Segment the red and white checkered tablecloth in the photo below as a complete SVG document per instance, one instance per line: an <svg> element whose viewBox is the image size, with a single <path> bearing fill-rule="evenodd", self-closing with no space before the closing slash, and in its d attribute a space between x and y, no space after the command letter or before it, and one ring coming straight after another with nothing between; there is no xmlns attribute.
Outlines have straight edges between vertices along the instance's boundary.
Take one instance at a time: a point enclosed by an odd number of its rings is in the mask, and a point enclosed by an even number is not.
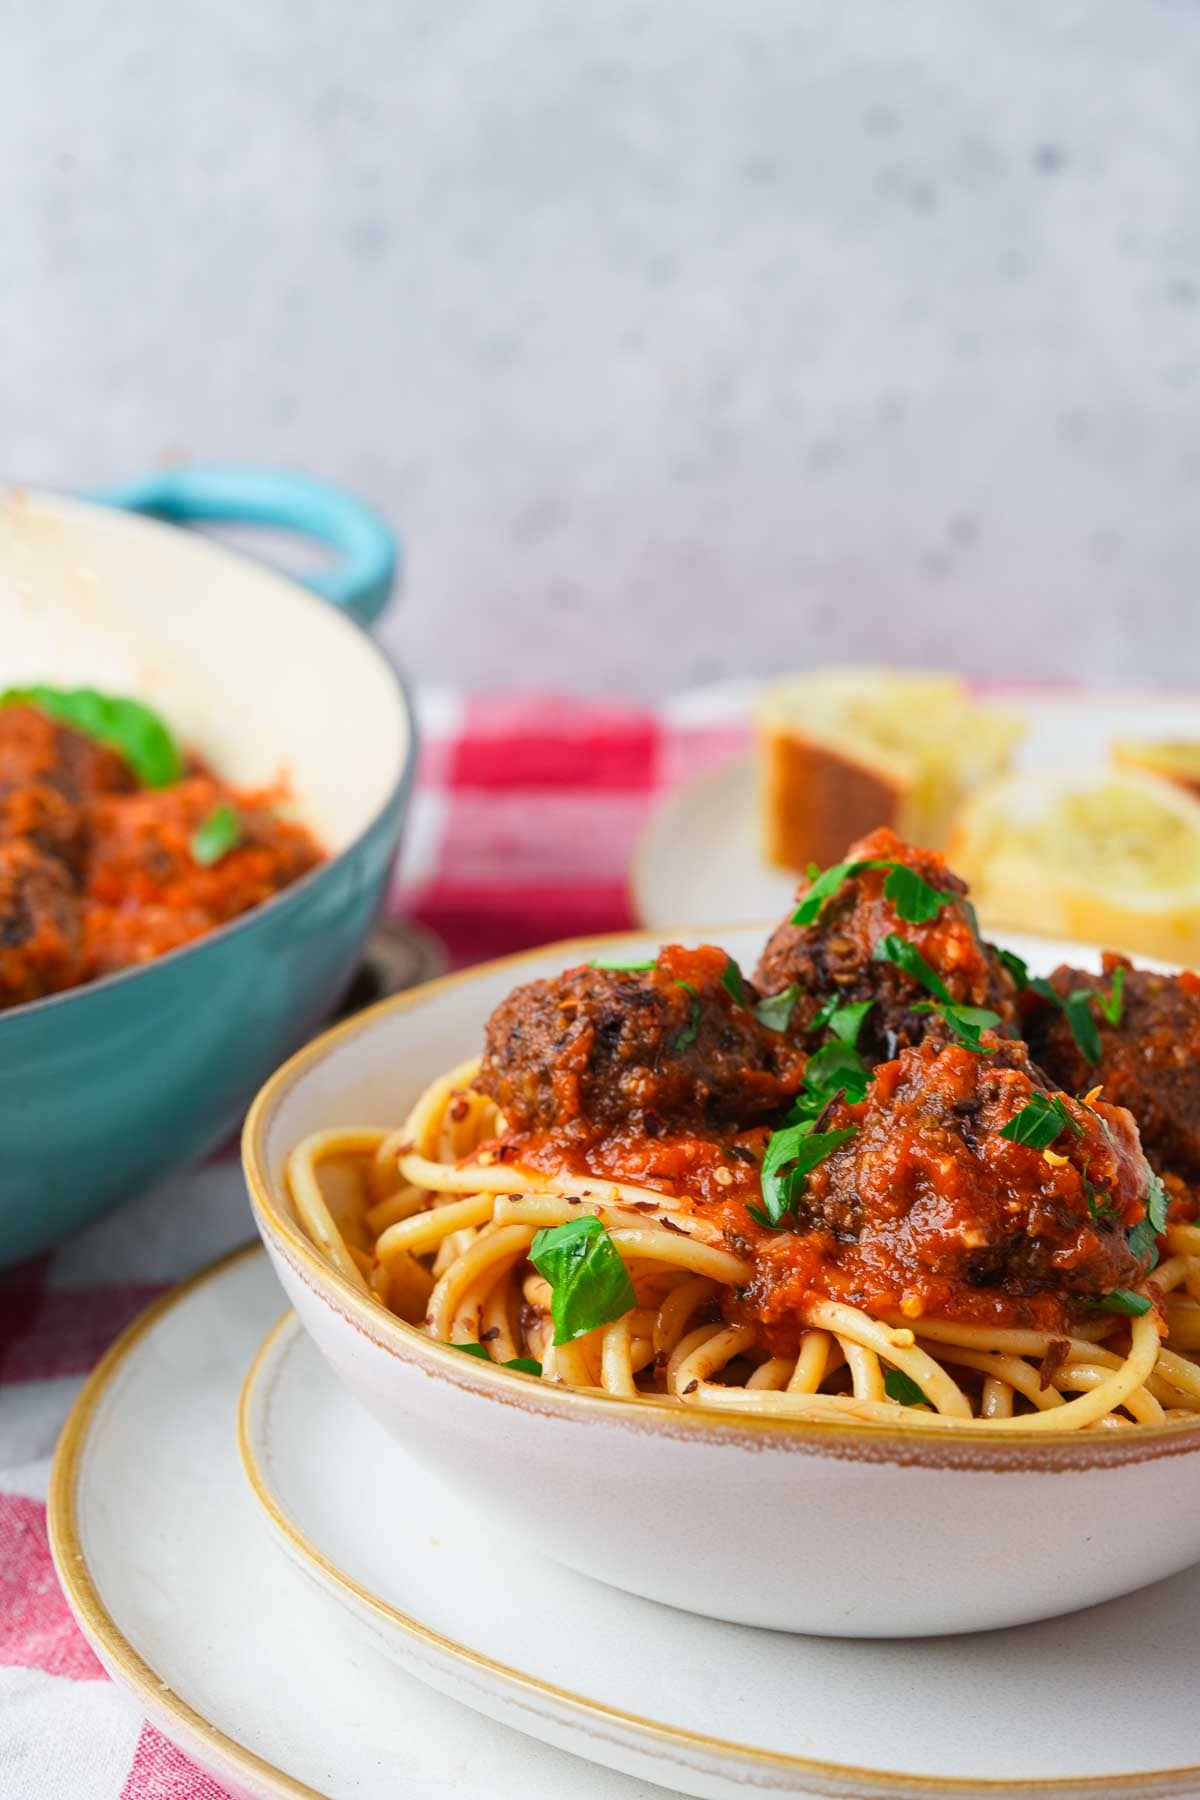
<svg viewBox="0 0 1200 1800"><path fill-rule="evenodd" d="M87 1373L110 1342L156 1294L252 1234L236 1163L219 1158L125 1207L45 1258L0 1274L0 1795L6 1800L224 1800L224 1791L146 1723L113 1687L74 1625L57 1585L48 1548L44 1497L56 1435ZM546 695L463 697L434 691L419 700L423 752L394 901L396 914L417 918L442 937L455 964L478 961L557 937L623 928L631 923L625 880L635 839L654 796L745 742L743 698L732 689L726 696L683 699L656 709Z"/></svg>

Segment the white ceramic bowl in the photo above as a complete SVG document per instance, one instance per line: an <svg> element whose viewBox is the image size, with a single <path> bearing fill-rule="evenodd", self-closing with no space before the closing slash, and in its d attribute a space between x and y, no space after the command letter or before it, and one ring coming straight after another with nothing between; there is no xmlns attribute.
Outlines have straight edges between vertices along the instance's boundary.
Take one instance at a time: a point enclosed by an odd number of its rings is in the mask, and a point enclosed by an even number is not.
<svg viewBox="0 0 1200 1800"><path fill-rule="evenodd" d="M552 1558L630 1592L721 1619L788 1630L857 1637L910 1636L989 1629L1065 1613L1156 1581L1200 1558L1200 1426L1185 1424L1047 1440L1019 1430L981 1437L733 1417L649 1400L623 1401L533 1382L444 1347L394 1318L342 1280L315 1251L294 1218L281 1175L288 1152L309 1131L358 1124L394 1126L430 1079L479 1050L486 1015L516 983L559 971L614 945L656 947L656 939L626 937L555 945L435 982L378 1006L306 1047L270 1080L249 1112L244 1139L245 1171L259 1231L299 1318L346 1387L384 1427L483 1510L489 1523L522 1534ZM1096 964L1094 949L1011 938L1037 973L1065 959ZM752 965L765 933L757 926L713 934L744 965Z"/></svg>

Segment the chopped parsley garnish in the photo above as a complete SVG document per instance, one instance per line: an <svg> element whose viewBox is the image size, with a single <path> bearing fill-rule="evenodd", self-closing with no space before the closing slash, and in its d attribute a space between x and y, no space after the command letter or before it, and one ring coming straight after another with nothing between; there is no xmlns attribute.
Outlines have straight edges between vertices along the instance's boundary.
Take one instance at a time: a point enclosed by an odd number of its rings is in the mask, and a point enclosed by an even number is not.
<svg viewBox="0 0 1200 1800"><path fill-rule="evenodd" d="M952 997L942 981L914 944L896 934L887 934L876 943L873 953L874 960L890 962L924 987L940 1001L947 1004L953 1004Z"/></svg>
<svg viewBox="0 0 1200 1800"><path fill-rule="evenodd" d="M808 1174L827 1156L856 1135L856 1127L823 1132L814 1132L812 1120L803 1120L775 1132L769 1141L761 1170L763 1209L747 1208L761 1225L778 1227L801 1193Z"/></svg>
<svg viewBox="0 0 1200 1800"><path fill-rule="evenodd" d="M739 966L732 957L727 957L726 967L723 973L721 984L737 1005L747 1006L747 998L743 979Z"/></svg>
<svg viewBox="0 0 1200 1800"><path fill-rule="evenodd" d="M828 1028L837 1038L852 1046L856 1045L864 1019L874 1004L873 1000L851 1003L843 1003L835 996L823 1003L806 1028L810 1035Z"/></svg>
<svg viewBox="0 0 1200 1800"><path fill-rule="evenodd" d="M874 960L889 961L935 996L935 1002L920 1002L912 1010L934 1012L942 1017L956 1039L977 1054L991 1054L981 1041L981 1030L995 1028L1000 1022L999 1015L989 1009L955 1002L940 977L914 945L896 934L889 934L878 941L873 952Z"/></svg>
<svg viewBox="0 0 1200 1800"><path fill-rule="evenodd" d="M1122 1016L1125 969L1123 965L1118 965L1113 972L1110 994L1107 998L1097 993L1094 997L1103 1016L1109 1025L1114 1027L1118 1025Z"/></svg>
<svg viewBox="0 0 1200 1800"><path fill-rule="evenodd" d="M928 1407L932 1410L931 1404L918 1384L901 1369L887 1369L884 1374L884 1390L888 1397L902 1405Z"/></svg>
<svg viewBox="0 0 1200 1800"><path fill-rule="evenodd" d="M27 703L54 720L73 728L121 753L143 785L154 788L166 786L181 779L185 765L178 744L167 726L149 707L133 699L104 694L88 688L64 689L42 685L13 687L0 692L0 707Z"/></svg>
<svg viewBox="0 0 1200 1800"><path fill-rule="evenodd" d="M590 967L598 969L619 972L642 972L654 969L658 958L642 959L633 959L616 952L610 955L601 955L591 960Z"/></svg>
<svg viewBox="0 0 1200 1800"><path fill-rule="evenodd" d="M1131 1254L1140 1262L1148 1262L1147 1273L1158 1264L1157 1233L1148 1216L1144 1217L1126 1232L1126 1241Z"/></svg>
<svg viewBox="0 0 1200 1800"><path fill-rule="evenodd" d="M1065 1017L1077 1047L1087 1061L1097 1065L1101 1060L1102 1050L1097 1024L1091 1010L1091 1000L1100 998L1083 989L1074 990L1065 996L1060 996L1046 978L1033 978L1027 982L1029 989L1060 1009ZM1120 994L1118 989L1117 998L1119 1007Z"/></svg>
<svg viewBox="0 0 1200 1800"><path fill-rule="evenodd" d="M836 1037L825 1043L809 1058L805 1070L805 1079L793 1102L793 1112L802 1117L816 1117L839 1092L844 1090L847 1100L861 1100L874 1075L855 1048Z"/></svg>
<svg viewBox="0 0 1200 1800"><path fill-rule="evenodd" d="M1098 1224L1104 1223L1115 1216L1116 1208L1112 1197L1085 1179L1084 1187L1089 1216L1092 1222Z"/></svg>
<svg viewBox="0 0 1200 1800"><path fill-rule="evenodd" d="M799 926L810 925L816 921L825 904L838 890L845 880L871 866L870 862L850 860L833 865L824 871L814 874L815 865L810 866L809 872L811 883L809 890L792 915L792 923Z"/></svg>
<svg viewBox="0 0 1200 1800"><path fill-rule="evenodd" d="M550 1286L555 1345L569 1343L604 1324L617 1320L634 1306L636 1297L629 1274L603 1223L594 1215L583 1215L556 1227L538 1231L531 1246L529 1260Z"/></svg>
<svg viewBox="0 0 1200 1800"><path fill-rule="evenodd" d="M193 860L198 864L207 867L217 863L241 842L242 830L239 815L231 803L224 802L217 805L191 834L189 846Z"/></svg>
<svg viewBox="0 0 1200 1800"><path fill-rule="evenodd" d="M541 1376L543 1371L541 1363L535 1359L526 1357L518 1357L496 1365L512 1371ZM449 1347L484 1360L492 1361L487 1347L478 1342L466 1341L453 1343Z"/></svg>
<svg viewBox="0 0 1200 1800"><path fill-rule="evenodd" d="M1029 984L1028 967L1024 960L1015 953L992 943L989 947L1012 978L1018 989L1023 991Z"/></svg>
<svg viewBox="0 0 1200 1800"><path fill-rule="evenodd" d="M1126 1289L1119 1288L1093 1302L1099 1310L1131 1317L1140 1317L1150 1311L1151 1303L1149 1299Z"/></svg>
<svg viewBox="0 0 1200 1800"><path fill-rule="evenodd" d="M927 923L936 918L943 906L956 900L958 896L950 892L935 889L910 867L897 862L891 868L883 887L884 897L892 903L899 918L908 923Z"/></svg>
<svg viewBox="0 0 1200 1800"><path fill-rule="evenodd" d="M780 1032L786 1030L800 992L799 984L794 983L780 993L760 1000L753 1009L759 1023L769 1030Z"/></svg>
<svg viewBox="0 0 1200 1800"><path fill-rule="evenodd" d="M810 869L812 885L792 916L792 924L804 926L816 922L825 904L847 880L866 870L888 870L882 893L894 907L899 918L907 923L925 923L934 919L945 904L957 901L959 896L951 892L936 889L906 864L887 859L867 859L838 863L820 873Z"/></svg>
<svg viewBox="0 0 1200 1800"><path fill-rule="evenodd" d="M1151 1171L1144 1217L1128 1230L1126 1237L1128 1248L1138 1261L1147 1263L1147 1273L1158 1264L1158 1237L1166 1230L1169 1200L1164 1186L1158 1175Z"/></svg>
<svg viewBox="0 0 1200 1800"><path fill-rule="evenodd" d="M1035 1092L1023 1109L1002 1128L999 1135L1014 1142L1039 1150L1047 1148L1065 1129L1077 1136L1083 1136L1083 1128L1068 1110L1061 1096Z"/></svg>
<svg viewBox="0 0 1200 1800"><path fill-rule="evenodd" d="M834 1036L849 1046L856 1047L865 1017L875 1003L872 999L867 1001L837 1005L825 1022Z"/></svg>
<svg viewBox="0 0 1200 1800"><path fill-rule="evenodd" d="M981 1035L982 1030L995 1028L1000 1022L1000 1016L990 1009L949 1002L921 1002L914 1006L913 1011L935 1013L943 1019L955 1039L976 1054L982 1055L993 1054L991 1048L982 1044Z"/></svg>
<svg viewBox="0 0 1200 1800"><path fill-rule="evenodd" d="M696 989L690 981L682 980L673 984L686 990L691 997L688 1020L677 1035L672 1046L673 1052L679 1052L689 1047L695 1042L698 1035L701 1017L701 1010L699 998Z"/></svg>

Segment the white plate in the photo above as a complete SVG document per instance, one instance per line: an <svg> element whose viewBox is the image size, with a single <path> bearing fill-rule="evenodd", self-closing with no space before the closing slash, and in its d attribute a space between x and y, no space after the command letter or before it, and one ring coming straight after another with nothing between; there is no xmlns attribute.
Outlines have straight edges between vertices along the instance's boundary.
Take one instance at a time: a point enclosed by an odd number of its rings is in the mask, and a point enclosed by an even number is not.
<svg viewBox="0 0 1200 1800"><path fill-rule="evenodd" d="M378 1639L276 1555L239 1469L235 1438L236 1400L248 1361L283 1301L264 1254L256 1249L236 1253L158 1303L120 1339L87 1384L64 1431L52 1478L49 1521L59 1575L76 1617L107 1670L154 1724L238 1796L362 1800L652 1800L660 1790L620 1777L511 1732L403 1677Z"/></svg>
<svg viewBox="0 0 1200 1800"><path fill-rule="evenodd" d="M766 864L760 847L756 754L749 749L667 794L652 812L636 847L630 874L634 917L649 930L668 930L710 920L772 919L783 913L794 890L797 877ZM996 693L997 702L1025 716L1030 727L1015 759L1017 766L1104 765L1113 738L1200 737L1200 699L1170 694L1088 693L1057 697L1019 690ZM708 718L703 692L689 697L699 717ZM725 694L715 689L713 706L729 704ZM747 725L751 696L746 696Z"/></svg>
<svg viewBox="0 0 1200 1800"><path fill-rule="evenodd" d="M1200 1570L1070 1618L971 1638L872 1642L806 1638L722 1624L634 1598L567 1570L496 1534L488 1514L488 1469L481 1465L475 1506L455 1498L349 1400L297 1321L289 1318L268 1339L248 1380L242 1411L243 1454L251 1482L283 1547L409 1668L506 1721L616 1767L634 1767L678 1792L726 1799L748 1792L796 1795L1037 1794L1200 1794L1200 1717L1194 1703L1195 1620L1200 1603ZM750 1491L744 1518L728 1520L729 1531L755 1531L767 1556L774 1531L803 1528L803 1520L755 1519ZM936 1555L913 1519L913 1558Z"/></svg>

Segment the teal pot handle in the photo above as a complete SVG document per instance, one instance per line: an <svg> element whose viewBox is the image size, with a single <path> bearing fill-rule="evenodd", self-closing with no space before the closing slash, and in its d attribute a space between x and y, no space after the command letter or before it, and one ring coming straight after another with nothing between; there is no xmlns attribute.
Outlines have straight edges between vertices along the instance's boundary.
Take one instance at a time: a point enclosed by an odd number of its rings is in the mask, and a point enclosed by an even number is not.
<svg viewBox="0 0 1200 1800"><path fill-rule="evenodd" d="M200 522L242 523L294 531L320 541L339 555L334 567L300 577L305 585L367 626L372 625L385 608L397 574L399 546L392 532L371 508L340 489L296 473L230 466L172 469L90 493L89 498L178 525Z"/></svg>

